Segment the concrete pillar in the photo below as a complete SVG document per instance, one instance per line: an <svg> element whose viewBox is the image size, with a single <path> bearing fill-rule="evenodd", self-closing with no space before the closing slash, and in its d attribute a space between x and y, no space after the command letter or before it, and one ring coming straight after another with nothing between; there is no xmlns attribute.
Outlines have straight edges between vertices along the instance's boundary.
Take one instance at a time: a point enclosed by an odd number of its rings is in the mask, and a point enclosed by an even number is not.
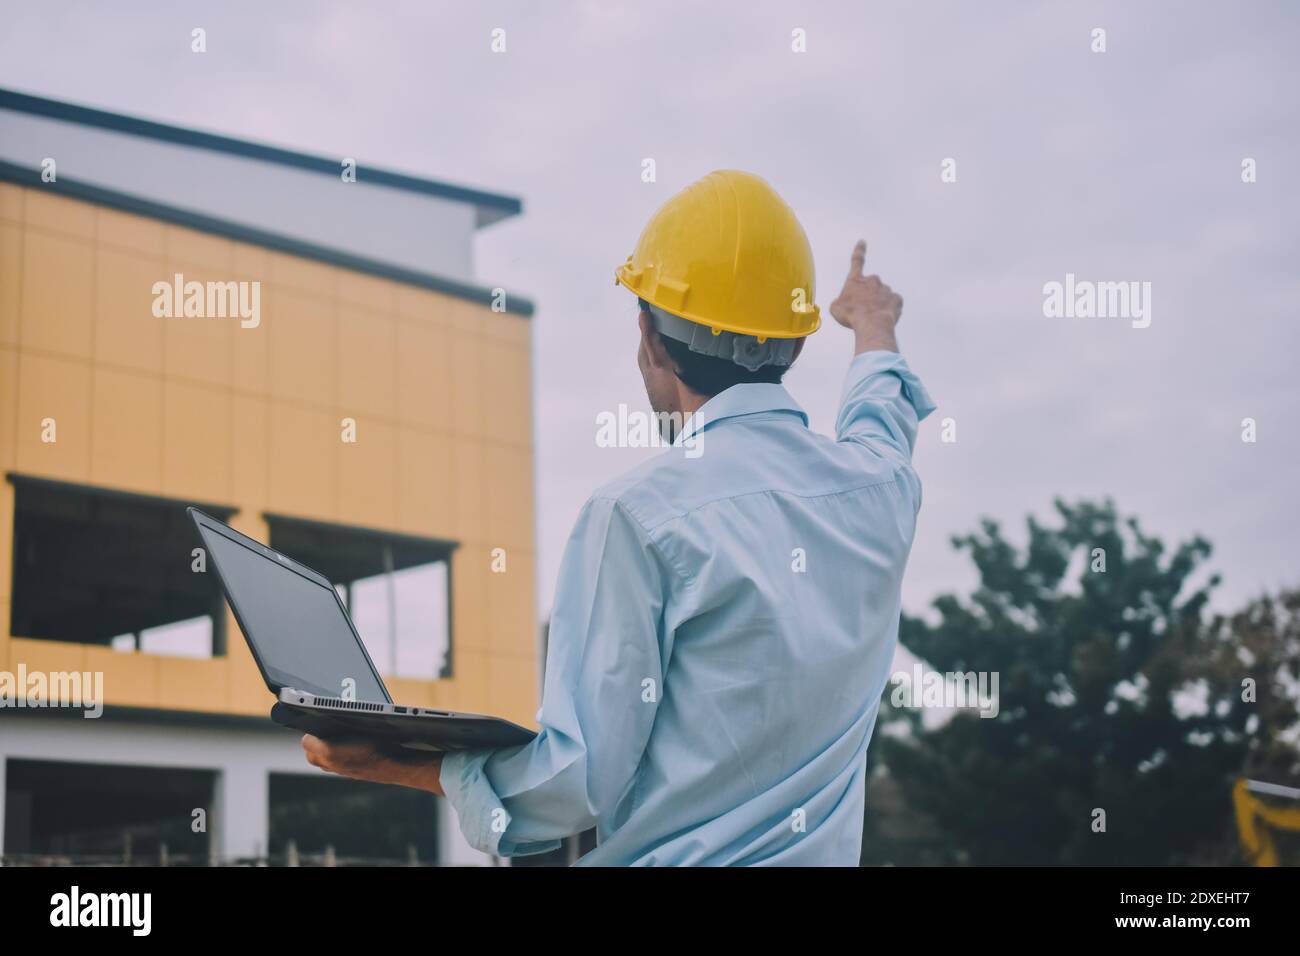
<svg viewBox="0 0 1300 956"><path fill-rule="evenodd" d="M6 812L5 808L6 782L6 772L7 760L3 753L0 753L0 859L3 859L4 853L5 826Z"/></svg>
<svg viewBox="0 0 1300 956"><path fill-rule="evenodd" d="M212 823L215 827L214 840L218 860L224 862L243 857L264 857L269 851L269 775L265 766L259 765L246 766L228 765L218 773Z"/></svg>
<svg viewBox="0 0 1300 956"><path fill-rule="evenodd" d="M496 865L492 857L471 847L460 830L458 818L449 801L443 798L438 798L437 803L438 829L438 864L442 866L489 866Z"/></svg>

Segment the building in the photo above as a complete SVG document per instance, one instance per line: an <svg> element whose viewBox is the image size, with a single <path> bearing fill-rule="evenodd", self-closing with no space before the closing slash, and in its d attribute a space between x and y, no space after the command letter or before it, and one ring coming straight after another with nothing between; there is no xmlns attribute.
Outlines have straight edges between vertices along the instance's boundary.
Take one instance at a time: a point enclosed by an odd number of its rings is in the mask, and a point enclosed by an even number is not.
<svg viewBox="0 0 1300 956"><path fill-rule="evenodd" d="M518 199L157 123L0 90L0 471L0 666L26 703L40 702L31 680L103 675L103 715L66 707L0 707L0 856L12 859L244 860L321 854L458 863L482 859L461 841L451 810L434 797L327 777L305 765L296 735L268 721L272 700L211 575L203 572L183 509L192 503L328 575L338 586L396 701L491 713L531 726L538 702L529 301L473 280L475 231L521 212Z"/></svg>

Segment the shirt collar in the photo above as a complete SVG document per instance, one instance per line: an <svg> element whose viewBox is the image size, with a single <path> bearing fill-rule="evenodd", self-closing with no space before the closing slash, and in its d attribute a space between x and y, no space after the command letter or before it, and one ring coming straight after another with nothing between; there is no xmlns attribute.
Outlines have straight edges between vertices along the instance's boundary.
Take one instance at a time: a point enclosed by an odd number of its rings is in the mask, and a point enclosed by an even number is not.
<svg viewBox="0 0 1300 956"><path fill-rule="evenodd" d="M674 445L680 445L695 435L725 420L754 414L780 412L796 414L806 427L808 416L782 385L770 383L747 383L732 386L707 401L685 422L681 432L674 441Z"/></svg>

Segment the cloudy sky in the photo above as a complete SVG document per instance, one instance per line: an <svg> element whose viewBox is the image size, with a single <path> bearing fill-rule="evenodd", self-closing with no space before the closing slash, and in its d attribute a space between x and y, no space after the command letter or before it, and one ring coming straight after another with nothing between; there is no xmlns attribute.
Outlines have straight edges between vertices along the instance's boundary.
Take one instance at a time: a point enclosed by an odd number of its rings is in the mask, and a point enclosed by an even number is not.
<svg viewBox="0 0 1300 956"><path fill-rule="evenodd" d="M0 3L0 86L510 193L524 199L525 215L479 234L477 276L534 298L541 610L548 608L563 541L586 494L648 453L595 446L596 414L645 401L635 363L635 306L611 278L655 206L713 168L744 168L766 177L798 212L815 249L822 309L835 295L854 238L869 239L868 266L906 296L901 346L941 406L923 428L917 459L926 495L904 599L916 611L940 590L968 588L973 574L947 541L986 514L1018 527L1028 511L1046 515L1053 497L1108 496L1168 539L1201 532L1214 541L1225 607L1263 589L1300 583L1298 312L1300 13L1289 3L770 2L196 3ZM1045 318L1042 288L1072 272L1083 280L1151 282L1150 327L1119 318ZM786 380L821 432L832 429L840 380L851 351L849 334L828 321ZM208 53L189 53L192 27L207 29ZM1258 442L1242 443L1241 420L1257 420ZM490 52L492 29L506 30L506 53ZM1258 182L1242 183L1242 159L1255 159ZM954 419L957 441L940 442L942 418ZM641 182L643 159L655 159L657 182ZM941 182L941 163L954 159L957 182ZM1092 52L1094 28L1105 29L1106 52ZM792 51L792 31L805 30L806 53Z"/></svg>

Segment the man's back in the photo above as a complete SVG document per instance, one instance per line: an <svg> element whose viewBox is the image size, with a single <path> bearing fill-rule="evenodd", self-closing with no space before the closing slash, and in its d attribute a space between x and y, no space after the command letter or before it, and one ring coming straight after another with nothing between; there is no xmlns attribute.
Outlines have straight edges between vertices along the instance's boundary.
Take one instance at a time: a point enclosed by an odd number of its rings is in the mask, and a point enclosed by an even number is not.
<svg viewBox="0 0 1300 956"><path fill-rule="evenodd" d="M314 765L369 779L413 785L447 797L472 848L508 857L558 848L561 839L596 827L599 843L582 864L854 864L860 855L866 753L897 638L901 582L920 504L920 485L910 463L919 423L935 406L897 351L903 298L877 276L864 274L866 242L858 239L830 315L853 335L853 352L834 441L809 433L805 417L779 383L821 323L810 242L793 211L760 176L720 169L675 194L653 215L614 278L637 300L638 365L651 409L664 416L691 416L674 449L595 494L582 509L565 549L550 621L539 735L527 745L493 751L445 753L412 769L367 749L339 751L309 735L303 745Z"/></svg>
<svg viewBox="0 0 1300 956"><path fill-rule="evenodd" d="M782 385L735 385L703 405L677 447L598 492L587 504L567 548L553 615L540 740L515 752L447 756L442 779L472 842L506 854L544 850L555 837L594 823L600 843L583 864L856 864L860 852L866 750L896 644L900 585L920 502L920 485L909 463L918 421L934 406L896 352L868 352L853 359L835 440L813 433ZM492 811L507 832L482 829Z"/></svg>

